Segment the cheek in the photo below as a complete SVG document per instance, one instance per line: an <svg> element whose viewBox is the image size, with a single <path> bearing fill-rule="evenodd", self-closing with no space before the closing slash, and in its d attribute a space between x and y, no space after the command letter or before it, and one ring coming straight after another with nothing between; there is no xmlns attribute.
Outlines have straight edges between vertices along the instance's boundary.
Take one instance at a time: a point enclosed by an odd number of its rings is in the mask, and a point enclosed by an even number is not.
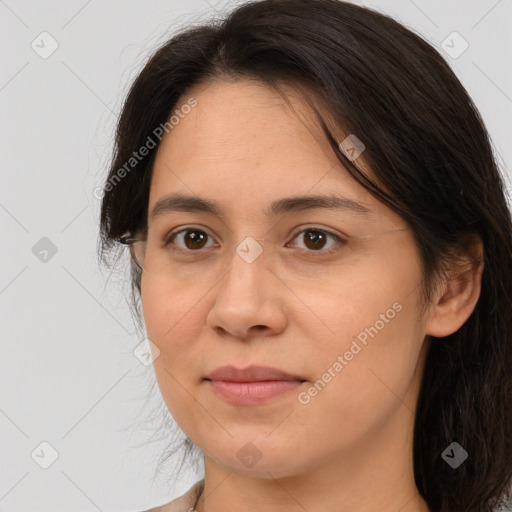
<svg viewBox="0 0 512 512"><path fill-rule="evenodd" d="M199 286L192 287L183 282L144 274L141 281L141 297L144 319L149 338L164 350L171 347L179 347L181 343L185 345L186 338L194 335L190 330L196 325L200 328L199 323L192 320L197 317L200 306L201 298L205 298L205 291Z"/></svg>
<svg viewBox="0 0 512 512"><path fill-rule="evenodd" d="M154 361L154 370L164 398L168 403L168 397L172 396L179 400L183 386L187 387L195 380L201 379L200 371L202 355L197 353L197 344L193 341L199 339L204 322L198 316L205 314L201 309L200 298L197 293L189 292L183 287L162 279L150 276L142 278L141 285L141 298L146 329L148 337L158 348L160 352L158 357Z"/></svg>
<svg viewBox="0 0 512 512"><path fill-rule="evenodd" d="M148 338L158 347L159 353L157 358L153 362L153 367L160 392L170 414L182 430L192 437L198 420L194 402L189 391L199 377L198 362L198 355L191 352L191 337L198 336L193 329L199 329L199 323L194 320L193 315L195 310L190 308L182 295L177 296L172 288L147 279L141 287L141 296L146 327Z"/></svg>
<svg viewBox="0 0 512 512"><path fill-rule="evenodd" d="M419 254L412 240L395 240L383 237L375 247L356 245L345 252L339 262L324 268L320 265L313 267L314 271L297 275L286 283L304 303L296 302L298 308L303 309L308 306L305 317L311 326L315 318L318 325L323 324L322 333L333 339L350 339L366 327L373 324L396 303L403 304L416 296L421 278L421 271Z"/></svg>
<svg viewBox="0 0 512 512"><path fill-rule="evenodd" d="M303 397L303 403L308 401L307 407L322 409L325 414L310 414L313 422L341 424L355 435L357 429L369 427L400 404L398 397L404 398L413 379L424 336L419 324L417 303L419 296L420 268L415 254L410 254L408 261L386 266L376 261L374 265L368 265L357 281L351 278L336 286L334 282L325 293L329 300L321 299L321 294L316 294L316 310L320 311L322 319L332 332L322 336L312 351L315 371L312 385ZM412 409L415 404L407 404Z"/></svg>
<svg viewBox="0 0 512 512"><path fill-rule="evenodd" d="M359 331L359 337L344 337L331 344L315 365L317 369L310 385L300 397L298 414L313 432L325 432L326 437L331 439L336 436L340 445L348 445L379 429L392 414L400 409L407 417L407 409L414 410L415 404L407 397L409 387L414 379L417 360L421 344L421 338L415 330L410 328L412 324L410 316L415 314L409 304L402 304L403 308L383 327L376 331L370 328L376 323L373 315L369 315L365 327Z"/></svg>

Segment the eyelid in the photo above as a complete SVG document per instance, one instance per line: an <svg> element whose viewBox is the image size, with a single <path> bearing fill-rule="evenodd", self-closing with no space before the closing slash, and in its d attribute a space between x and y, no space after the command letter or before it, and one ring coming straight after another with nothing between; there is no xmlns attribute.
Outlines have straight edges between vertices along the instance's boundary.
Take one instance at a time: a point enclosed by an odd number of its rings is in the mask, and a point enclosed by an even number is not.
<svg viewBox="0 0 512 512"><path fill-rule="evenodd" d="M336 237L342 240L345 239L346 241L349 237L340 233L336 232L330 228L326 228L321 226L317 224L309 224L307 225L301 225L296 228L292 233L291 237L294 238L300 233L307 230L318 231L323 232L332 236L336 238Z"/></svg>

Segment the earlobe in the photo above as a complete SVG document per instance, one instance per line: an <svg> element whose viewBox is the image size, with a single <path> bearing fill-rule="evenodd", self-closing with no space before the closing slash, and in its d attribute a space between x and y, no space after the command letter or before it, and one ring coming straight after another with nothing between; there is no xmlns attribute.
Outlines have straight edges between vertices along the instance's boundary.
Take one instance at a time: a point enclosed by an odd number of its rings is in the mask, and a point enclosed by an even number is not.
<svg viewBox="0 0 512 512"><path fill-rule="evenodd" d="M440 292L432 305L425 327L426 334L437 337L445 337L457 331L467 320L473 312L479 298L481 290L481 284L484 266L483 243L478 235L469 235L465 237L464 250L455 255Z"/></svg>

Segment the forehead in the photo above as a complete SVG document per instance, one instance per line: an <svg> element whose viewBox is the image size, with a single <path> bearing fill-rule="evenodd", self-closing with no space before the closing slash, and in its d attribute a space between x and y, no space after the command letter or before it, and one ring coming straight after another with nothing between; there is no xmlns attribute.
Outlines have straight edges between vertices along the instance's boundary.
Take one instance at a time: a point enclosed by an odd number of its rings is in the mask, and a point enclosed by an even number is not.
<svg viewBox="0 0 512 512"><path fill-rule="evenodd" d="M230 207L263 213L274 200L308 194L330 193L349 198L381 214L388 209L353 179L339 161L325 138L315 117L297 89L285 88L292 107L273 89L259 82L239 80L235 81L228 80L215 82L193 88L180 98L173 110L174 114L192 98L197 102L193 108L181 111L178 122L164 136L158 150L152 174L149 211L163 196L175 193L213 198L229 211Z"/></svg>
<svg viewBox="0 0 512 512"><path fill-rule="evenodd" d="M191 165L197 161L216 166L218 172L225 168L234 171L252 173L255 167L260 167L269 162L288 162L300 172L305 165L297 165L303 162L325 163L328 158L333 165L336 160L327 150L326 140L321 148L322 139L312 114L301 99L299 92L289 87L286 90L287 97L296 113L292 111L283 98L267 85L253 81L227 80L200 86L192 89L178 100L175 109L179 110L192 96L198 104L181 119L163 139L158 152L172 153L175 162L184 161Z"/></svg>

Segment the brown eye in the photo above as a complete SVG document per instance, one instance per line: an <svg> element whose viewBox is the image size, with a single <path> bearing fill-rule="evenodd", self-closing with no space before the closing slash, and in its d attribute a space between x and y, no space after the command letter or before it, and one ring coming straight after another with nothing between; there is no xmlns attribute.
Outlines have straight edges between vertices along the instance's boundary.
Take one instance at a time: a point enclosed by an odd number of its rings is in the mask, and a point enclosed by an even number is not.
<svg viewBox="0 0 512 512"><path fill-rule="evenodd" d="M316 250L321 249L325 246L326 240L326 236L323 232L316 230L305 230L303 235L305 244L309 249Z"/></svg>
<svg viewBox="0 0 512 512"><path fill-rule="evenodd" d="M303 242L305 251L315 256L328 255L340 249L346 242L344 239L335 234L325 230L314 228L307 228L299 232L294 236L294 240L296 239ZM329 238L333 239L335 242L328 246ZM326 247L327 245L327 249L323 249Z"/></svg>
<svg viewBox="0 0 512 512"><path fill-rule="evenodd" d="M171 235L165 245L172 243L178 245L178 250L191 251L198 250L204 248L207 241L210 235L199 229L193 228L187 228L180 231L176 232ZM180 244L176 244L176 240L180 241Z"/></svg>

